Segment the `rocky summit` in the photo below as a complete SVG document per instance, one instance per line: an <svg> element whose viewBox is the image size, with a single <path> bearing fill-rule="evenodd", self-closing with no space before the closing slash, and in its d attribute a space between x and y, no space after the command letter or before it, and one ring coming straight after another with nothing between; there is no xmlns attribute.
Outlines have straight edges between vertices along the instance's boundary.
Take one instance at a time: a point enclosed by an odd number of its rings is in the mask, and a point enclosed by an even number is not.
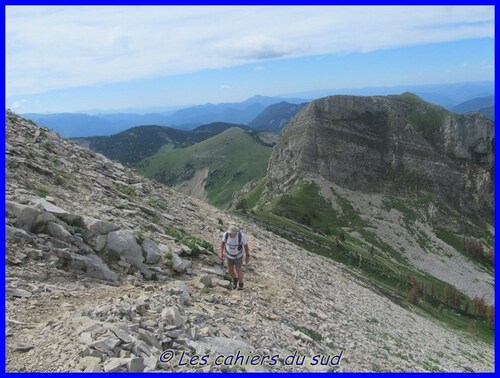
<svg viewBox="0 0 500 378"><path fill-rule="evenodd" d="M249 221L224 212L140 176L130 169L63 138L8 111L6 115L6 148L7 170L6 197L7 268L6 287L6 327L7 371L74 371L97 372L196 371L494 371L493 346L480 340L471 333L450 328L429 318L418 309L386 295L352 270L330 259L310 253ZM239 224L250 240L251 262L244 267L246 280L244 291L232 291L217 254L221 232L231 223Z"/></svg>
<svg viewBox="0 0 500 378"><path fill-rule="evenodd" d="M274 191L283 192L300 179L310 174L317 175L344 188L371 193L394 191L399 192L424 188L437 195L449 205L468 215L480 215L491 223L493 218L493 143L494 137L493 122L478 113L463 115L453 114L438 106L427 103L410 93L397 96L333 96L315 100L303 109L284 130L271 158L268 171L269 185Z"/></svg>

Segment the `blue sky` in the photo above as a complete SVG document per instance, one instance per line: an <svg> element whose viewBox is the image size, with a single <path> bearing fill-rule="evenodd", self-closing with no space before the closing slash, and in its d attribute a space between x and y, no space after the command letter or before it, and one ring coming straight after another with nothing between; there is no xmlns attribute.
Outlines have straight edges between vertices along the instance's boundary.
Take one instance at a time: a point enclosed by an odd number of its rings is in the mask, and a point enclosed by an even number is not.
<svg viewBox="0 0 500 378"><path fill-rule="evenodd" d="M139 108L164 108L181 105L240 101L257 94L279 96L312 90L462 82L467 81L494 80L494 8L489 6L471 7L428 6L424 7L387 6L269 7L53 7L6 7L6 106L18 112L53 112Z"/></svg>

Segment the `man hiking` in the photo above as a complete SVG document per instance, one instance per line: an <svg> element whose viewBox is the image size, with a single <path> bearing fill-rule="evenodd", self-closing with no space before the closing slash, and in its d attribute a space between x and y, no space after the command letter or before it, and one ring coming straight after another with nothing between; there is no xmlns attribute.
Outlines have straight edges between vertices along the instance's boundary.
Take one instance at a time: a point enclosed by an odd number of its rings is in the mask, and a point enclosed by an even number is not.
<svg viewBox="0 0 500 378"><path fill-rule="evenodd" d="M243 256L245 253L245 263L248 264L250 256L249 253L248 241L245 235L241 233L237 226L232 225L228 229L228 231L223 234L221 243L220 256L222 261L224 258L224 254L227 259L228 272L232 279L232 285L233 289L243 290L243 272L242 268L243 260Z"/></svg>

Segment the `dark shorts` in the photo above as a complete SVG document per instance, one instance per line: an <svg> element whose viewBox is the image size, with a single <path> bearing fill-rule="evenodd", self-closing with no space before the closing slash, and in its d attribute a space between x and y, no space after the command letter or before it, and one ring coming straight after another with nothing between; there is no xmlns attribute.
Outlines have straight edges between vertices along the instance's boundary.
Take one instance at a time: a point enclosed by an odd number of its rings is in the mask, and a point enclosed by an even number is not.
<svg viewBox="0 0 500 378"><path fill-rule="evenodd" d="M243 256L240 257L235 259L233 259L227 258L228 265L233 264L233 265L238 267L242 266L243 262Z"/></svg>

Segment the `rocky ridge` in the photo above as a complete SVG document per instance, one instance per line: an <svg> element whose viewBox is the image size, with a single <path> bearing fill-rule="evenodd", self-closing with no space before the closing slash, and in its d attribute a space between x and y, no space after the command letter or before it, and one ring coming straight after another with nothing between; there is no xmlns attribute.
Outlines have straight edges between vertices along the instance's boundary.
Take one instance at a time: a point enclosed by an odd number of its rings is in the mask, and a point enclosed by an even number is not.
<svg viewBox="0 0 500 378"><path fill-rule="evenodd" d="M282 371L493 371L493 347L466 333L455 331L428 319L411 307L393 302L340 264L310 253L255 225L137 175L132 171L7 111L7 182L6 195L7 249L6 253L7 273L7 371L143 371L168 370L182 371L255 370ZM205 240L217 250L220 231L230 223L238 223L251 239L252 263L246 266L246 290L231 291L217 257ZM217 366L215 360L216 355L235 356L239 352L248 355L276 356L276 365L240 363ZM340 356L340 365L320 366L311 364L315 355ZM206 364L182 364L182 352L189 356L208 355ZM306 357L304 365L285 366L286 357L294 353ZM169 349L176 354L171 361L163 363L158 358Z"/></svg>
<svg viewBox="0 0 500 378"><path fill-rule="evenodd" d="M422 188L441 197L443 201L468 215L479 215L491 223L493 208L493 123L480 114L455 115L442 108L425 102L410 93L399 96L333 96L315 100L305 107L287 126L273 152L268 169L269 187L276 192L284 192L305 175L313 173L343 188L371 193L381 193L390 189L404 192ZM398 178L404 179L404 187L397 187Z"/></svg>

